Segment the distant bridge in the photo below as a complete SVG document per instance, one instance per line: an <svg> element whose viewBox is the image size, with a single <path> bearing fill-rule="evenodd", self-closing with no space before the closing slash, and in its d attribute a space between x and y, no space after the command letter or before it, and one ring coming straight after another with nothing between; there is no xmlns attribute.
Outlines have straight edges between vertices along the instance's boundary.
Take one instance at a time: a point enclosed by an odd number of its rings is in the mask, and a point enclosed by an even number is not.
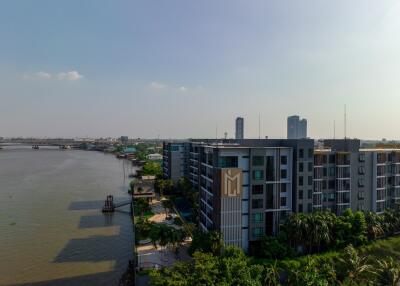
<svg viewBox="0 0 400 286"><path fill-rule="evenodd" d="M1 144L6 145L21 145L42 146L72 146L70 147L78 146L85 143L93 143L93 141L87 141L89 142L81 141L77 141L73 139L14 139L10 140L4 140L0 141Z"/></svg>

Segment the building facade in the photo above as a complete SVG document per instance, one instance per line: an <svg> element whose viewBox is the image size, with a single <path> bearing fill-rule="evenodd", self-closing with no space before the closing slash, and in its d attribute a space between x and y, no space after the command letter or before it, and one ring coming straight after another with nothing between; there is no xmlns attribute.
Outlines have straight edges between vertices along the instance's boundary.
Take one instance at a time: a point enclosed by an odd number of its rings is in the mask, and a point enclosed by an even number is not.
<svg viewBox="0 0 400 286"><path fill-rule="evenodd" d="M165 145L168 151L164 153L164 166L178 167L171 161L178 160L183 164L187 164L187 168L179 171L172 171L167 167L165 175L175 174L174 181L181 175L185 176L200 193L200 225L203 230L218 230L222 233L225 243L241 247L247 251L265 235L276 235L282 222L292 212L308 213L320 210L329 210L340 216L345 209L360 210L369 210L380 213L386 208L395 208L400 199L400 150L388 149L360 149L360 140L324 140L322 146L314 147L314 139L294 139L290 140L278 139L244 139L242 140L191 140L190 142ZM180 154L178 156L170 152L171 147L178 144L181 148L172 148Z"/></svg>
<svg viewBox="0 0 400 286"><path fill-rule="evenodd" d="M235 123L235 139L244 139L244 118L240 117L237 117Z"/></svg>
<svg viewBox="0 0 400 286"><path fill-rule="evenodd" d="M305 119L300 119L300 117L296 115L287 118L287 139L302 139L307 138L307 120Z"/></svg>

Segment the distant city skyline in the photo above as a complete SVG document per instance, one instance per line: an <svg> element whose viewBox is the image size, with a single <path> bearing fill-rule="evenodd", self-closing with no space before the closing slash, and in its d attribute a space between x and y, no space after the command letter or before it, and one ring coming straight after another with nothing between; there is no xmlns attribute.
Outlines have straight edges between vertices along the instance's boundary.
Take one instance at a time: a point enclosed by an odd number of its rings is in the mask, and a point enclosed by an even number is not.
<svg viewBox="0 0 400 286"><path fill-rule="evenodd" d="M398 124L400 57L400 2L393 0L315 1L307 0L299 2L275 0L267 1L256 0L252 1L227 0L219 1L117 1L18 1L4 0L0 6L0 137L26 136L53 137L117 137L124 135L137 138L215 138L216 126L221 139L226 131L231 139L235 136L234 119L239 115L246 120L245 138L259 138L259 114L261 118L261 138L286 138L286 118L294 113L308 119L308 138L333 138L333 121L336 121L336 138L344 138L343 105L347 104L347 136L351 138L370 139L400 139Z"/></svg>

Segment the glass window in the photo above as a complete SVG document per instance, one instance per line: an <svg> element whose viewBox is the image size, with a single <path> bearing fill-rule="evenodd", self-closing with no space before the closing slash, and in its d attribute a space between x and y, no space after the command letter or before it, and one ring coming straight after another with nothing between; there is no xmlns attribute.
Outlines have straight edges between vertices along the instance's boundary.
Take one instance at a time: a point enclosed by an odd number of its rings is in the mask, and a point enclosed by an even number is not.
<svg viewBox="0 0 400 286"><path fill-rule="evenodd" d="M287 156L281 156L281 165L287 165Z"/></svg>
<svg viewBox="0 0 400 286"><path fill-rule="evenodd" d="M299 190L299 199L303 199L303 190Z"/></svg>
<svg viewBox="0 0 400 286"><path fill-rule="evenodd" d="M253 166L263 166L264 164L264 156L253 156Z"/></svg>
<svg viewBox="0 0 400 286"><path fill-rule="evenodd" d="M308 199L312 199L312 195L313 193L312 189L309 189L308 192Z"/></svg>
<svg viewBox="0 0 400 286"><path fill-rule="evenodd" d="M312 205L310 202L307 207L309 213L313 212L312 211Z"/></svg>
<svg viewBox="0 0 400 286"><path fill-rule="evenodd" d="M253 213L252 215L252 219L253 223L262 223L263 221L263 213Z"/></svg>
<svg viewBox="0 0 400 286"><path fill-rule="evenodd" d="M358 199L363 200L364 198L364 191L359 191L358 194Z"/></svg>
<svg viewBox="0 0 400 286"><path fill-rule="evenodd" d="M283 169L281 171L281 179L287 179L287 170Z"/></svg>
<svg viewBox="0 0 400 286"><path fill-rule="evenodd" d="M263 185L253 185L252 188L252 194L255 195L263 194Z"/></svg>
<svg viewBox="0 0 400 286"><path fill-rule="evenodd" d="M259 227L255 227L252 232L254 237L260 237L264 235L264 233L263 228Z"/></svg>
<svg viewBox="0 0 400 286"><path fill-rule="evenodd" d="M303 212L303 205L301 204L299 204L298 207L299 212Z"/></svg>
<svg viewBox="0 0 400 286"><path fill-rule="evenodd" d="M313 168L313 166L312 162L308 162L308 172L312 172Z"/></svg>
<svg viewBox="0 0 400 286"><path fill-rule="evenodd" d="M263 180L263 176L264 176L263 170L253 170L253 179L256 180Z"/></svg>
<svg viewBox="0 0 400 286"><path fill-rule="evenodd" d="M252 209L258 209L263 208L263 199L253 199L252 202Z"/></svg>
<svg viewBox="0 0 400 286"><path fill-rule="evenodd" d="M304 150L303 149L299 149L299 158L304 158Z"/></svg>
<svg viewBox="0 0 400 286"><path fill-rule="evenodd" d="M281 184L281 191L282 193L286 193L287 191L287 185L288 184L285 183Z"/></svg>
<svg viewBox="0 0 400 286"><path fill-rule="evenodd" d="M364 179L363 178L359 178L358 183L358 187L364 187Z"/></svg>
<svg viewBox="0 0 400 286"><path fill-rule="evenodd" d="M286 205L286 197L281 197L281 207L285 207Z"/></svg>
<svg viewBox="0 0 400 286"><path fill-rule="evenodd" d="M303 176L299 176L299 186L303 186L304 182L303 183L303 179L304 181Z"/></svg>
<svg viewBox="0 0 400 286"><path fill-rule="evenodd" d="M313 158L313 149L308 149L308 158Z"/></svg>
<svg viewBox="0 0 400 286"><path fill-rule="evenodd" d="M313 185L313 177L312 176L308 176L308 184L309 186Z"/></svg>
<svg viewBox="0 0 400 286"><path fill-rule="evenodd" d="M304 164L305 163L301 162L299 164L299 172L303 172L304 170Z"/></svg>
<svg viewBox="0 0 400 286"><path fill-rule="evenodd" d="M273 209L274 201L274 184L266 184L266 208L269 209Z"/></svg>
<svg viewBox="0 0 400 286"><path fill-rule="evenodd" d="M331 164L335 164L336 160L335 159L335 155L333 154L331 155L329 155L329 163Z"/></svg>
<svg viewBox="0 0 400 286"><path fill-rule="evenodd" d="M329 170L329 176L335 176L335 167L330 167Z"/></svg>
<svg viewBox="0 0 400 286"><path fill-rule="evenodd" d="M266 180L269 181L275 181L275 172L274 157L272 156L267 156L266 161Z"/></svg>
<svg viewBox="0 0 400 286"><path fill-rule="evenodd" d="M219 157L219 167L224 168L237 168L238 166L238 157L236 156L223 156Z"/></svg>

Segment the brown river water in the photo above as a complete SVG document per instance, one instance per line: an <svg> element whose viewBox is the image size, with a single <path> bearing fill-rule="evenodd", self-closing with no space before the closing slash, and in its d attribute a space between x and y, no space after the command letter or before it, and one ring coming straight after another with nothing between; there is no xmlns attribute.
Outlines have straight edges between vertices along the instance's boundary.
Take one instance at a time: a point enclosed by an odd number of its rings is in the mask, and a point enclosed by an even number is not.
<svg viewBox="0 0 400 286"><path fill-rule="evenodd" d="M29 147L16 147L8 146L0 151L0 285L117 285L119 279L133 256L133 241L132 222L127 208L110 215L102 215L101 208L104 200L108 194L114 195L116 201L122 201L129 198L127 192L129 183L128 174L132 172L131 166L125 160L118 160L114 156L92 151L67 150L63 151L53 148L34 150Z"/></svg>

